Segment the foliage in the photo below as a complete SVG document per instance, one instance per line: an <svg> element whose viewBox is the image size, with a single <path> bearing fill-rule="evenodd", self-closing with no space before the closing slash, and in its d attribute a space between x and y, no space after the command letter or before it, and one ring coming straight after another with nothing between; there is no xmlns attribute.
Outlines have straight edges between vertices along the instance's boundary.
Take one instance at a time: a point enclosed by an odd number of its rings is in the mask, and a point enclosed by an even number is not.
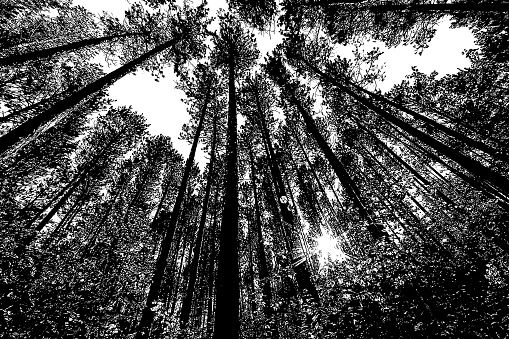
<svg viewBox="0 0 509 339"><path fill-rule="evenodd" d="M443 4L433 2L323 1L258 1L228 0L229 11L222 10L215 19L208 16L207 2L148 0L132 3L122 21L108 14L95 15L69 1L0 1L0 57L32 55L22 62L5 63L0 68L0 144L6 140L0 163L0 338L209 338L222 336L234 338L503 338L508 333L509 195L507 185L509 165L507 11L441 10ZM409 43L421 54L444 15L451 15L454 27L468 26L480 47L464 52L472 65L442 77L414 69L406 79L384 94L375 88L385 75L376 65L380 50L359 52L366 39L376 39L391 47ZM179 137L193 143L186 164L168 136L149 135L144 114L129 107L115 107L105 89L130 71L149 70L157 81L168 66L173 66L190 117ZM262 63L257 46L257 37L278 28L284 39ZM106 74L92 60L100 53L122 70ZM208 153L209 164L203 172L193 158L199 145ZM355 48L353 61L341 57L336 51L341 44ZM208 26L216 19L219 29L213 33ZM42 53L52 47L60 50L50 55Z"/></svg>

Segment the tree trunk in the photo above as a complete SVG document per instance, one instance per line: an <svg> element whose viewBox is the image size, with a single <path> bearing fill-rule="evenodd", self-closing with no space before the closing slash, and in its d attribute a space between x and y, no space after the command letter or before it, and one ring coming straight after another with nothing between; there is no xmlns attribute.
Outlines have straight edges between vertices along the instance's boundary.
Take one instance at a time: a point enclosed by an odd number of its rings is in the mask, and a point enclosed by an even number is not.
<svg viewBox="0 0 509 339"><path fill-rule="evenodd" d="M61 53L67 51L72 51L86 47L90 46L94 46L106 41L110 41L115 39L139 35L142 35L142 33L128 33L124 34L101 37L99 38L91 38L69 43L65 45L62 45L45 49L28 52L19 54L15 54L0 58L0 66L7 66L25 62L31 60L35 60L52 57L56 54Z"/></svg>
<svg viewBox="0 0 509 339"><path fill-rule="evenodd" d="M497 191L503 194L503 198L507 204L509 201L509 180L503 176L486 167L479 162L462 154L461 153L419 130L409 124L385 111L374 104L366 98L356 93L342 83L321 71L316 67L304 61L316 73L328 82L338 87L367 108L373 111L393 125L398 127L435 150L439 153L451 159L480 179L486 182L490 185Z"/></svg>
<svg viewBox="0 0 509 339"><path fill-rule="evenodd" d="M138 327L136 339L149 339L150 329L155 313L152 309L158 298L159 292L163 279L169 253L172 242L174 232L181 212L181 208L184 198L187 186L195 156L198 143L203 126L209 100L210 90L209 86L203 105L199 122L197 127L189 156L186 162L182 179L165 236L162 241L160 251L156 263L146 302L142 314Z"/></svg>
<svg viewBox="0 0 509 339"><path fill-rule="evenodd" d="M80 185L85 176L83 175L76 181L58 201L44 218L39 223L31 233L22 239L15 250L16 254L20 254L26 251L27 246L36 238L38 234L49 222L53 217L67 201Z"/></svg>
<svg viewBox="0 0 509 339"><path fill-rule="evenodd" d="M256 184L256 177L254 163L254 158L252 150L252 147L249 147L250 166L251 172L251 178L254 201L255 215L255 222L257 246L258 269L259 279L262 284L262 298L264 305L263 309L266 317L270 317L273 314L271 305L272 293L270 283L268 279L269 275L266 257L264 247L264 240L262 230L261 216L258 199Z"/></svg>
<svg viewBox="0 0 509 339"><path fill-rule="evenodd" d="M0 138L0 156L5 156L4 153L11 149L16 143L32 134L36 137L39 134L45 131L40 129L42 126L56 117L61 118L65 112L76 105L88 96L104 89L133 70L144 61L175 44L178 38L174 38L156 47L137 58L131 61L79 90L40 113L19 125Z"/></svg>
<svg viewBox="0 0 509 339"><path fill-rule="evenodd" d="M465 144L478 149L502 161L507 162L508 160L508 155L501 152L482 142L472 139L467 136L437 122L410 109L383 96L365 89L351 82L347 82L352 86L357 89L382 102L390 105L410 115L416 119L420 120L445 133L445 134L465 143Z"/></svg>
<svg viewBox="0 0 509 339"><path fill-rule="evenodd" d="M306 161L312 173L314 178L323 194L327 197L326 193L326 191L318 176L314 167L311 162L305 149L303 144L302 143L295 130L291 129L292 134L297 142ZM332 191L338 204L338 205L342 207L342 204L334 189L332 189ZM333 214L336 215L332 204L328 198L327 199L327 201L330 207L331 213L335 213ZM337 216L336 219L338 219Z"/></svg>
<svg viewBox="0 0 509 339"><path fill-rule="evenodd" d="M239 301L240 300L238 250L238 225L239 221L238 200L237 143L237 108L235 82L236 63L232 45L230 46L229 55L229 96L228 119L228 135L226 155L226 167L225 188L224 205L220 233L220 239L216 285L216 307L213 339L238 339L240 326Z"/></svg>
<svg viewBox="0 0 509 339"><path fill-rule="evenodd" d="M295 223L293 215L289 207L289 200L286 194L282 175L278 165L266 122L261 106L258 91L259 90L255 89L256 100L258 116L261 124L262 134L269 151L269 159L273 182L275 183L277 197L282 217L282 221L285 232L290 239L288 239L291 247L292 267L296 273L296 277L300 291L305 299L309 295L314 303L319 303L319 296L315 286L311 280L311 276L306 258L303 254L303 249L298 243L295 234Z"/></svg>
<svg viewBox="0 0 509 339"><path fill-rule="evenodd" d="M209 237L209 263L207 275L208 298L207 305L207 338L211 338L213 331L213 321L214 291L214 271L216 255L216 239L217 217L217 205L219 193L219 187L216 187L215 195L214 200L214 212L211 233Z"/></svg>
<svg viewBox="0 0 509 339"><path fill-rule="evenodd" d="M203 203L201 216L195 243L193 251L188 283L185 297L182 303L180 318L180 326L183 331L186 328L190 317L191 307L197 277L199 260L201 253L203 237L207 216L208 208L212 185L215 176L214 169L215 158L216 138L216 117L214 117L213 128L212 142L210 154L210 159L208 167L208 172L207 181Z"/></svg>

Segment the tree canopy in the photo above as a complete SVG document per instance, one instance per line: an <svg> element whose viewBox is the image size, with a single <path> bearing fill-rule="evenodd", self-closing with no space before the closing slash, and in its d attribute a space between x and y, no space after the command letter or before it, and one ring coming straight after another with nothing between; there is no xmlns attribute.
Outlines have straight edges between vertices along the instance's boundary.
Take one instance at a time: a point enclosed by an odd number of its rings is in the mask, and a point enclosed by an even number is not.
<svg viewBox="0 0 509 339"><path fill-rule="evenodd" d="M496 1L390 1L228 0L217 13L210 13L206 1L141 0L131 3L122 21L108 13L95 14L69 1L4 1L0 1L0 324L0 338L134 338L138 339L231 338L505 338L509 330L509 112L508 3ZM447 75L427 74L414 67L412 73L385 93L375 86L385 76L376 63L382 52L354 53L353 60L338 53L340 46L360 47L370 38L392 47L411 44L418 55L427 49L440 21L447 16L455 27L468 27L476 40L477 48L463 51L471 66ZM190 154L180 154L174 145L176 136L150 135L144 112L115 104L107 89L127 75L139 71L149 72L157 82L168 68L178 78L174 90L183 90L187 111L166 110L172 115L190 115L178 138L191 144ZM279 34L283 41L263 56L257 43L272 34ZM118 65L107 73L94 61L98 55ZM196 155L203 148L207 164L199 164Z"/></svg>

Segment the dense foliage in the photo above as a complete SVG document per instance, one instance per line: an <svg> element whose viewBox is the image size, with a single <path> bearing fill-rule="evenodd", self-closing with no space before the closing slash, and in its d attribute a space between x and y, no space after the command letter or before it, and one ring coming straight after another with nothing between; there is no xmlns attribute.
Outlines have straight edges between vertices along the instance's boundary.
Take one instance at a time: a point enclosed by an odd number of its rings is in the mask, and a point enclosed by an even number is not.
<svg viewBox="0 0 509 339"><path fill-rule="evenodd" d="M509 81L508 4L484 1L447 2L423 1L228 0L225 9L210 14L206 3L145 0L132 4L122 21L106 13L97 16L67 0L43 1L0 0L0 338L293 338L505 338L509 330ZM337 46L360 46L369 38L394 46L409 44L422 54L441 19L448 15L455 27L469 27L479 48L464 51L472 66L440 78L437 73L425 74L416 69L386 94L374 89L384 74L376 66L379 50L347 59L337 54ZM117 106L108 97L107 87L136 70L149 71L157 81L169 66L178 77L177 89L185 93L190 121L183 126L180 137L191 142L190 154L182 156L167 135L150 135L144 113ZM275 32L282 35L284 41L265 56L260 56L256 39ZM107 74L93 61L98 54L120 66ZM195 159L199 146L206 152L208 164L199 167Z"/></svg>

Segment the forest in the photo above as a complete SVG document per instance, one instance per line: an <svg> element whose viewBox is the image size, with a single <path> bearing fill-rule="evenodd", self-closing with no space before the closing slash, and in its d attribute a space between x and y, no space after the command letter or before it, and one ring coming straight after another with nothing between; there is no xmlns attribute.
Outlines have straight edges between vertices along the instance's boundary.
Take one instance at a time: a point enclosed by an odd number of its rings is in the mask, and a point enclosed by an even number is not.
<svg viewBox="0 0 509 339"><path fill-rule="evenodd" d="M0 338L267 339L342 338L507 338L509 324L509 3L501 1L369 0L227 0L227 8L212 14L206 1L142 0L132 3L122 21L108 13L94 14L68 0L0 0ZM450 18L453 27L468 27L478 47L464 52L471 66L442 77L414 70L407 78L383 94L375 85L385 76L375 62L381 52L358 53L353 60L341 56L336 49L373 38L391 47L409 45L422 54L443 18ZM168 66L175 72L190 118L179 136L191 144L190 154L179 154L169 136L148 134L146 117L129 106L117 106L108 95L108 87L127 75L146 70L158 82ZM334 239L341 258L318 258L317 239L327 235ZM284 40L264 56L258 51L257 35L280 33ZM109 73L93 61L98 54L116 63ZM197 166L196 152L202 147L207 156L205 166ZM176 114L170 106L165 114Z"/></svg>

